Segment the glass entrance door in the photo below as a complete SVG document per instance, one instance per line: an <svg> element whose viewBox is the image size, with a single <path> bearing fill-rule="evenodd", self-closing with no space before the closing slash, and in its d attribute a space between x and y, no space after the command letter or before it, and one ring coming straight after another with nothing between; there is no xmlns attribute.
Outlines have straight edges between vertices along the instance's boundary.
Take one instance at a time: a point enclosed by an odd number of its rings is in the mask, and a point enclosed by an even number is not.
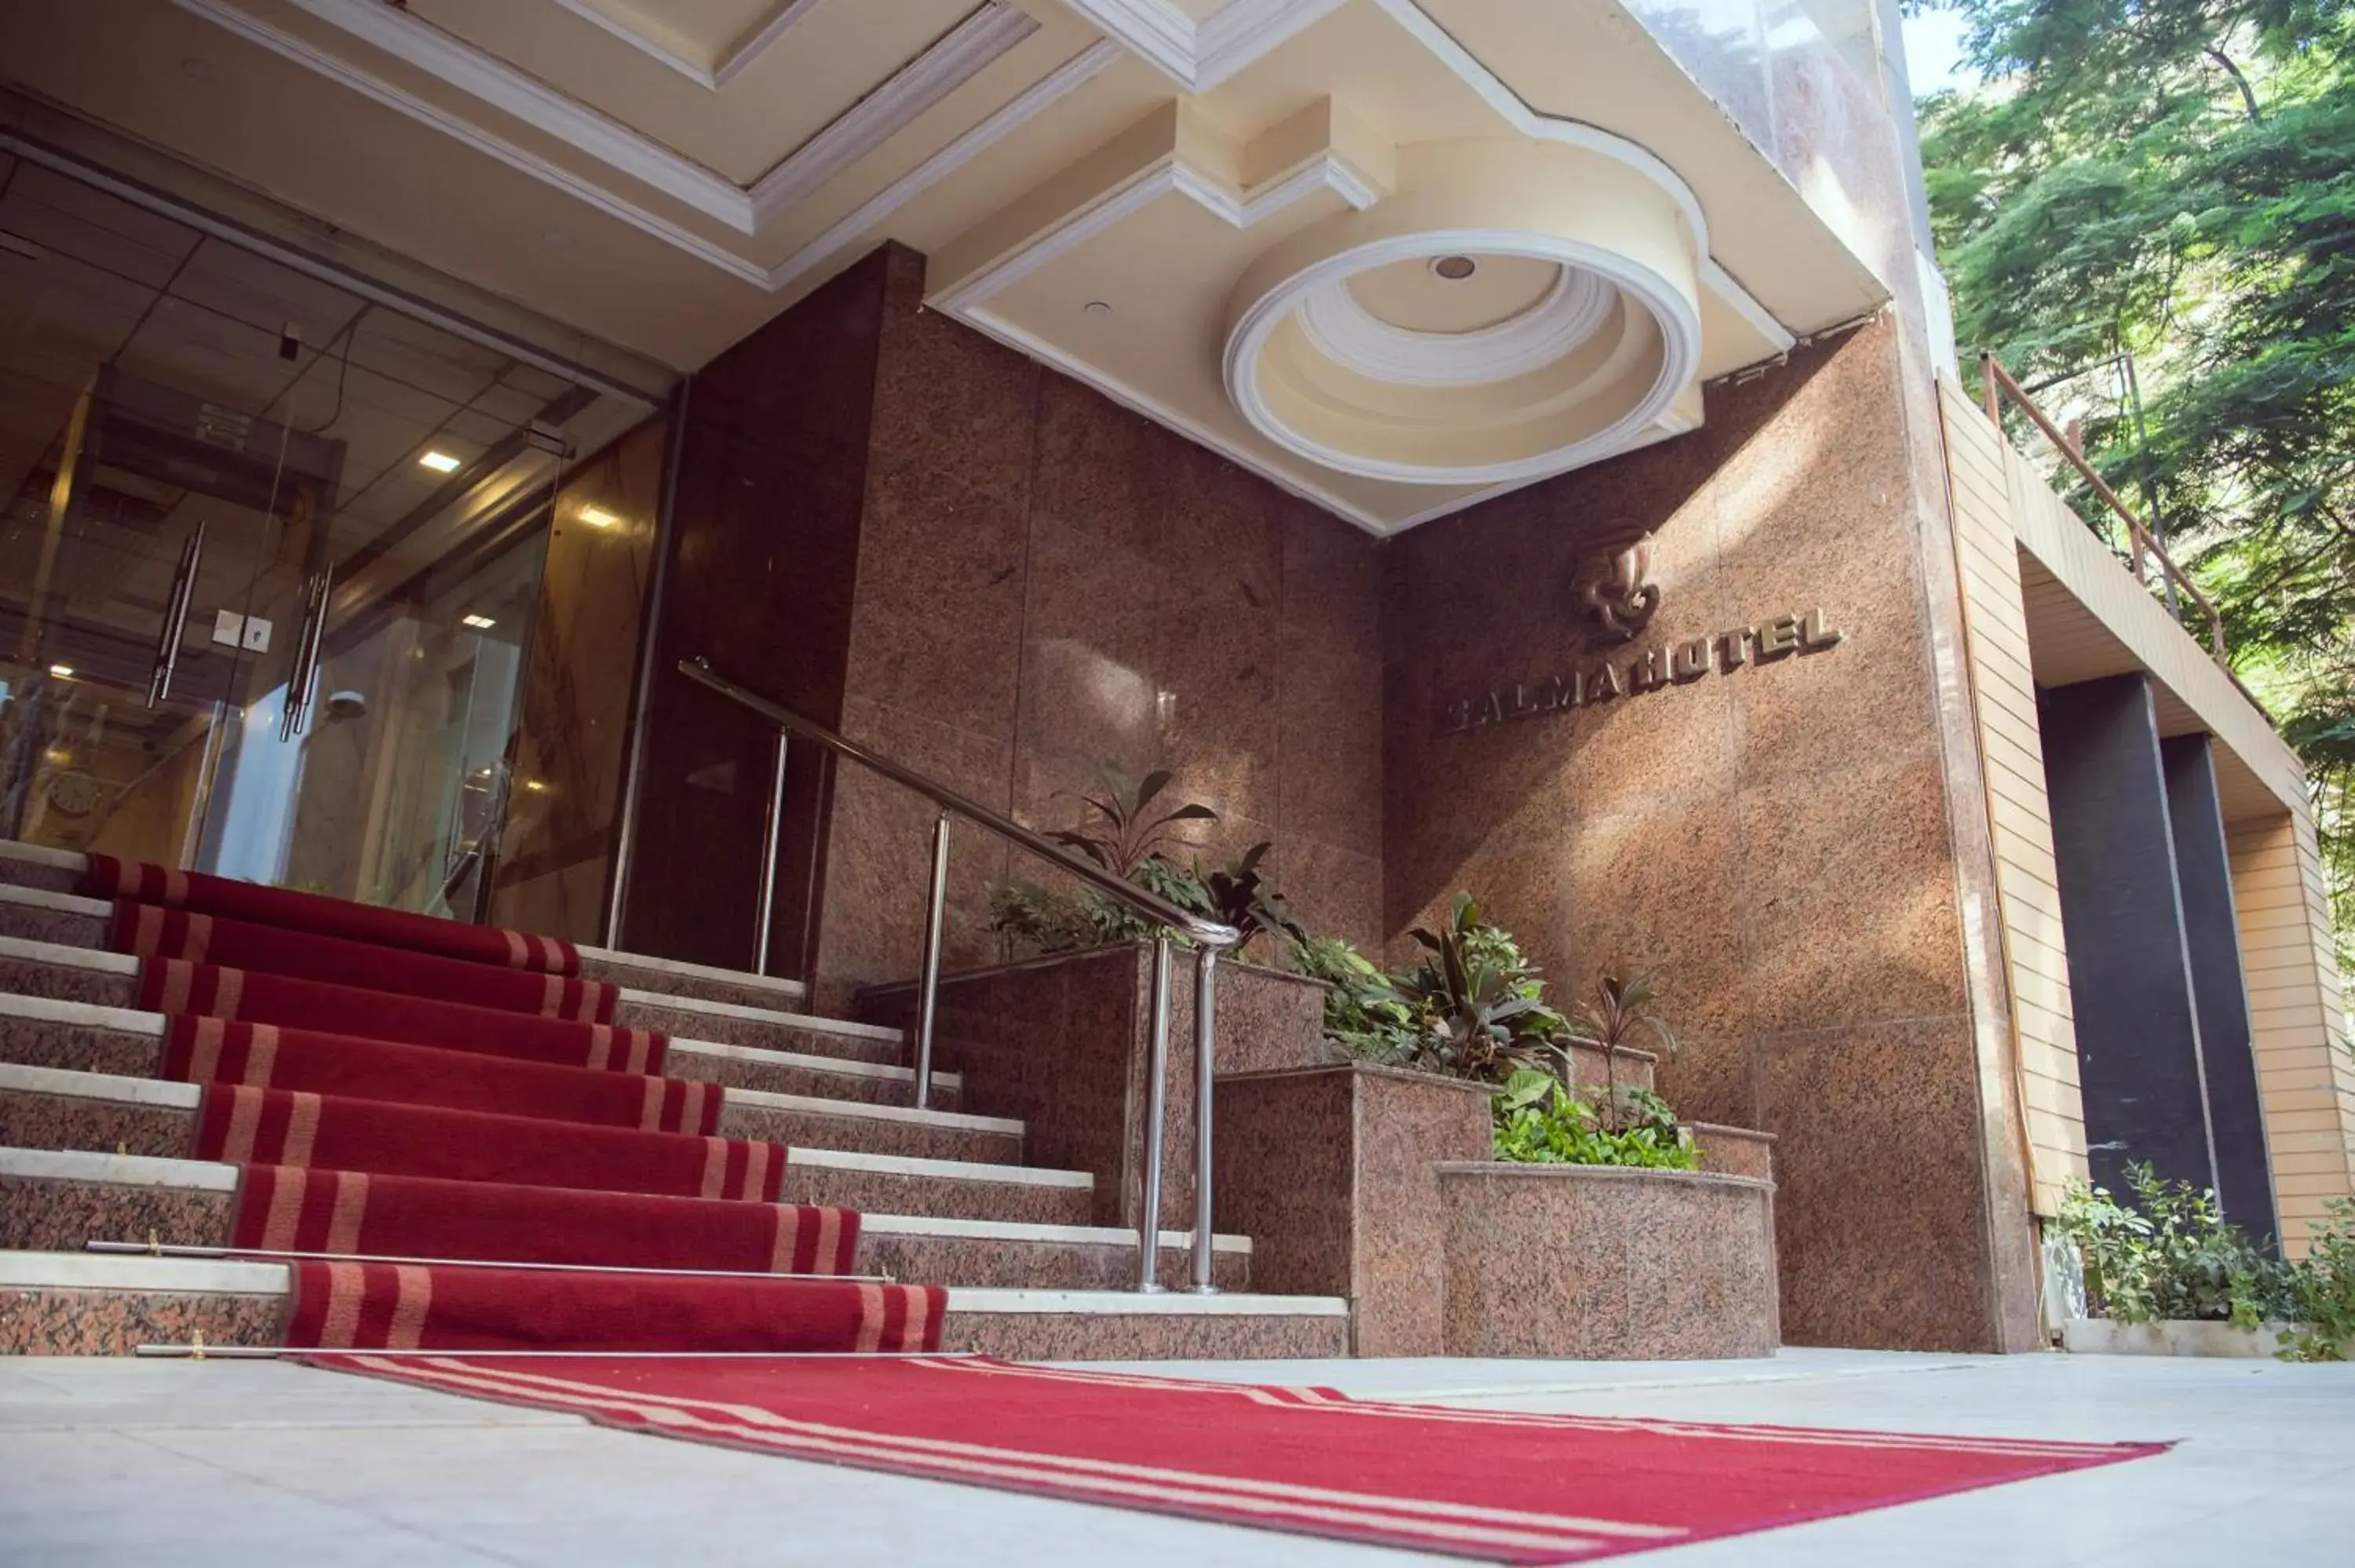
<svg viewBox="0 0 2355 1568"><path fill-rule="evenodd" d="M0 836L196 869L464 918L484 916L506 825L531 804L511 782L550 525L572 453L597 451L647 417L647 404L598 392L46 168L0 157Z"/></svg>

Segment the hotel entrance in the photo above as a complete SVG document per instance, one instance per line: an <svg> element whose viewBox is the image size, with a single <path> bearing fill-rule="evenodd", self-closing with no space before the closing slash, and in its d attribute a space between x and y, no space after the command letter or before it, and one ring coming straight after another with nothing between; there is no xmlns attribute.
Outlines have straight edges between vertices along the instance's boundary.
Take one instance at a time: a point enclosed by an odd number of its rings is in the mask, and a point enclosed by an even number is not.
<svg viewBox="0 0 2355 1568"><path fill-rule="evenodd" d="M368 291L123 185L20 159L0 186L0 292L19 302L0 328L0 838L195 869L463 919L489 918L504 849L548 825L551 768L517 769L552 535L651 533L651 503L638 520L568 490L619 436L649 419L652 403L568 379L543 357L455 322L423 320ZM544 696L569 692L561 654L543 650ZM625 598L608 630L634 646L636 607Z"/></svg>

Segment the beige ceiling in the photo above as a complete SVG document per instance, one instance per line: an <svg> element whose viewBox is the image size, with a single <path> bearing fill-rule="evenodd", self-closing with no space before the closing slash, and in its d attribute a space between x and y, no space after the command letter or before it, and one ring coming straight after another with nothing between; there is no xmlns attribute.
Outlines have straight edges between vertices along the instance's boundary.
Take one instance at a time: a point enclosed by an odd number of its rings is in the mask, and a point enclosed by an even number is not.
<svg viewBox="0 0 2355 1568"><path fill-rule="evenodd" d="M78 0L72 5L0 5L0 72L23 89L218 171L299 209L607 341L682 369L697 366L888 237L935 257L934 288L946 295L981 265L1069 227L1073 171L1174 102L1201 145L1284 150L1304 116L1335 127L1344 172L1387 164L1394 150L1459 138L1542 140L1555 118L1655 159L1707 228L1698 311L1700 366L1711 375L1773 355L1782 342L1873 309L1886 293L1849 247L1616 4L1542 7L1524 0ZM1020 301L1053 331L1028 349L1380 532L1464 503L1482 488L1374 482L1332 472L1239 425L1217 377L1224 294L1261 250L1356 202L1333 183L1239 224L1211 208L1252 198L1253 170L1207 155L1185 165L1207 188L1152 204L1022 279ZM1079 313L1111 266L1126 265L1131 302L1092 340ZM1114 340L1164 310L1157 342L1186 344L1156 371ZM1396 310L1473 311L1465 300L1413 302L1406 291ZM988 302L971 301L966 319L993 331Z"/></svg>

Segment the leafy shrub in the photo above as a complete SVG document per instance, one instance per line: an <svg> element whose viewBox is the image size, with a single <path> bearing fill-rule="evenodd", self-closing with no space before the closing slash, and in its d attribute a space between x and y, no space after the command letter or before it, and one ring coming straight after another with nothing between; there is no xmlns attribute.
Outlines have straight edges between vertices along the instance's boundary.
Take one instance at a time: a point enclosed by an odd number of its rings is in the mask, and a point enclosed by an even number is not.
<svg viewBox="0 0 2355 1568"><path fill-rule="evenodd" d="M2054 1228L2076 1245L2083 1258L2089 1299L2097 1314L2129 1323L2177 1320L2229 1321L2246 1328L2295 1316L2298 1308L2293 1271L2222 1219L2214 1192L2161 1180L2147 1162L2126 1168L2136 1204L2121 1204L2105 1189L2077 1182L2066 1195Z"/></svg>
<svg viewBox="0 0 2355 1568"><path fill-rule="evenodd" d="M1501 1082L1516 1070L1561 1060L1568 1021L1544 1002L1542 975L1521 953L1511 933L1480 921L1478 906L1468 893L1455 895L1448 920L1437 932L1417 927L1411 935L1426 951L1418 968L1392 978L1392 983L1418 1022L1417 1065L1478 1081Z"/></svg>
<svg viewBox="0 0 2355 1568"><path fill-rule="evenodd" d="M2355 1342L2355 1202L2338 1198L2327 1204L2328 1218L2311 1232L2307 1255L2290 1271L2297 1327L2283 1336L2279 1353L2284 1360L2336 1361L2344 1359L2349 1343Z"/></svg>
<svg viewBox="0 0 2355 1568"><path fill-rule="evenodd" d="M1610 1165L1689 1171L1697 1168L1697 1155L1667 1102L1650 1090L1630 1087L1615 1091L1616 1105L1603 1110L1582 1099L1563 1082L1541 1069L1523 1069L1514 1073L1496 1097L1495 1158L1505 1162Z"/></svg>
<svg viewBox="0 0 2355 1568"><path fill-rule="evenodd" d="M1301 973L1327 983L1323 1025L1327 1039L1350 1057L1385 1065L1406 1066L1415 1063L1420 1036L1413 1010L1385 973L1340 938L1309 938L1296 944L1293 953Z"/></svg>

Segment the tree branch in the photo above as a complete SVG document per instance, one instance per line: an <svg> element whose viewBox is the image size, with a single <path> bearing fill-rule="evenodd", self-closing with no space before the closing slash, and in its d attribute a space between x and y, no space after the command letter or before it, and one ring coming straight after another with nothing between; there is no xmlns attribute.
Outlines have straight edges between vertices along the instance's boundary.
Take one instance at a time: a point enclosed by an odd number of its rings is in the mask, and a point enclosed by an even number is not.
<svg viewBox="0 0 2355 1568"><path fill-rule="evenodd" d="M2247 118L2252 123L2260 124L2264 122L2257 99L2250 83L2242 71L2227 55L2217 48L2207 48L2203 52L2222 67L2237 87L2244 104Z"/></svg>

